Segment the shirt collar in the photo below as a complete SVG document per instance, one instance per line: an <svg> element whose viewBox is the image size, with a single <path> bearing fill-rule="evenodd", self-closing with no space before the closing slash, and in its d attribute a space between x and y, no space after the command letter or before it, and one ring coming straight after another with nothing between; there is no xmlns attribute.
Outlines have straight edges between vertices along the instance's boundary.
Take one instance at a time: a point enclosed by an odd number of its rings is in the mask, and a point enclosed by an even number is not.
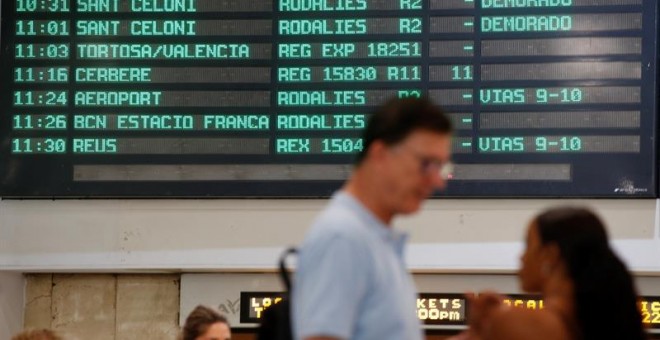
<svg viewBox="0 0 660 340"><path fill-rule="evenodd" d="M385 224L380 220L358 200L350 194L344 191L335 192L334 199L336 200L341 204L347 207L357 214L360 218L364 220L366 226L384 240L393 246L399 255L403 256L404 247L409 235L404 232L396 230L392 227Z"/></svg>

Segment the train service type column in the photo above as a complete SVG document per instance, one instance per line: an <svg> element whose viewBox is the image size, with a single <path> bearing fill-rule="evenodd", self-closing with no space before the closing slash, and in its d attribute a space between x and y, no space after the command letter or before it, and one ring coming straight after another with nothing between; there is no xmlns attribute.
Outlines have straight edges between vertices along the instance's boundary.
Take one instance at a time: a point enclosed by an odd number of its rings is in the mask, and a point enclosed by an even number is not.
<svg viewBox="0 0 660 340"><path fill-rule="evenodd" d="M389 98L422 95L422 66L424 14L422 0L328 0L324 1L278 0L276 27L278 36L275 105L277 110L276 125L278 136L273 145L276 154L288 159L292 158L309 162L350 164L355 154L362 150L361 130L365 127L368 112ZM321 172L318 178L323 179Z"/></svg>

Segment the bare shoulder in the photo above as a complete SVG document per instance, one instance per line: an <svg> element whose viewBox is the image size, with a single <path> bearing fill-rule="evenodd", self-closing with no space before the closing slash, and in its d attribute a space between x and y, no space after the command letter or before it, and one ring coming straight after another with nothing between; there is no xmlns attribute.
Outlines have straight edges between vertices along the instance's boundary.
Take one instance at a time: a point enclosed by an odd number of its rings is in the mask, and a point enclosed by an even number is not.
<svg viewBox="0 0 660 340"><path fill-rule="evenodd" d="M572 338L571 332L558 314L548 310L530 310L519 308L502 308L494 312L489 322L487 334L484 338L489 339L496 339L519 340L527 339L544 340L563 340Z"/></svg>

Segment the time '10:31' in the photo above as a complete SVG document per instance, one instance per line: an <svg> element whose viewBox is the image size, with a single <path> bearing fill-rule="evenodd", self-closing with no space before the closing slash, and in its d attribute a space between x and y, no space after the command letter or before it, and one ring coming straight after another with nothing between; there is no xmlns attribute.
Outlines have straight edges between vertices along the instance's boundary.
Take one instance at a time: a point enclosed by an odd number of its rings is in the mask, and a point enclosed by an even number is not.
<svg viewBox="0 0 660 340"><path fill-rule="evenodd" d="M43 12L45 11L50 12L70 12L70 7L69 0L16 0L16 12Z"/></svg>

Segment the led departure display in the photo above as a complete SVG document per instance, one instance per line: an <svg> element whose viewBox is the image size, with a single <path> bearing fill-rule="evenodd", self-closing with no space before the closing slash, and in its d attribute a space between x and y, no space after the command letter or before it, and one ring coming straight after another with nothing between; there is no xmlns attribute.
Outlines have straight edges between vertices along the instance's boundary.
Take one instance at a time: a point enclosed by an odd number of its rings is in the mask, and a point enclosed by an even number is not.
<svg viewBox="0 0 660 340"><path fill-rule="evenodd" d="M2 0L2 96L0 194L5 197L323 197L331 195L350 174L354 156L365 147L360 135L373 109L390 98L427 96L446 109L456 129L453 143L455 168L446 191L437 195L456 197L654 197L656 193L656 120L657 4L651 0L84 0Z"/></svg>
<svg viewBox="0 0 660 340"><path fill-rule="evenodd" d="M463 294L441 293L419 293L416 302L416 314L419 320L426 326L467 326L469 317L469 301ZM281 292L241 292L240 301L240 322L246 324L255 324L259 323L264 311L268 308L280 302L286 295ZM660 297L646 296L639 296L639 307L642 317L642 322L650 329L655 330L660 329ZM544 301L541 296L533 295L510 294L503 296L503 305L514 308L521 308L533 310L544 309Z"/></svg>

